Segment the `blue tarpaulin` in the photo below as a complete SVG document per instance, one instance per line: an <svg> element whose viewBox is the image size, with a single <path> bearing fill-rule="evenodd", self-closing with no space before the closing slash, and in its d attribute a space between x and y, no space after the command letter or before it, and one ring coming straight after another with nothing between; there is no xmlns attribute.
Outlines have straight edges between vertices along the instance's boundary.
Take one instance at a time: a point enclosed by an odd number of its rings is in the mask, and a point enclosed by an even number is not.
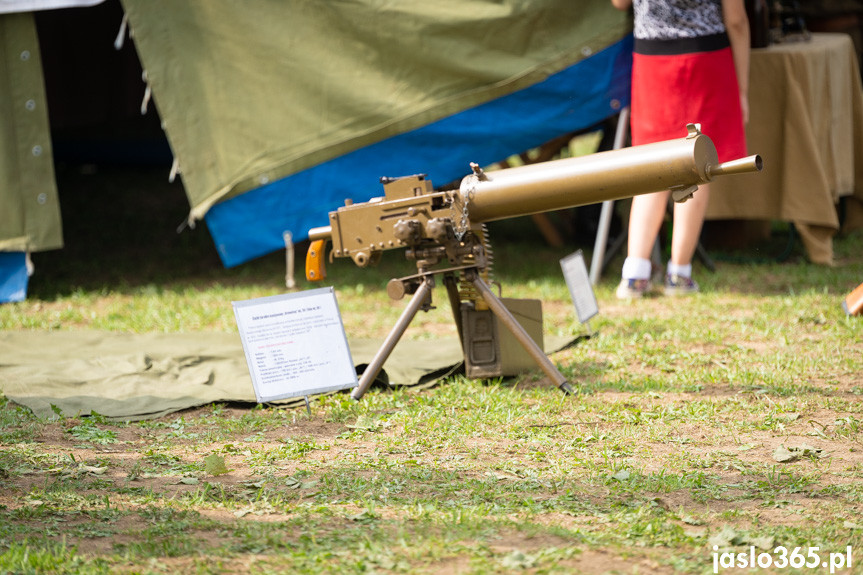
<svg viewBox="0 0 863 575"><path fill-rule="evenodd" d="M28 281L29 280L26 260L26 254L22 252L0 252L0 303L14 302L26 300Z"/></svg>
<svg viewBox="0 0 863 575"><path fill-rule="evenodd" d="M539 145L560 135L588 128L617 113L620 108L629 104L632 38L628 36L602 51L530 87L405 133L401 134L268 184L213 206L204 217L225 266L233 266L284 247L283 232L290 231L295 240L305 239L310 228L328 225L328 211L341 206L346 198L361 202L383 193L379 177L426 173L436 185L451 182L469 173L469 162L486 165Z"/></svg>

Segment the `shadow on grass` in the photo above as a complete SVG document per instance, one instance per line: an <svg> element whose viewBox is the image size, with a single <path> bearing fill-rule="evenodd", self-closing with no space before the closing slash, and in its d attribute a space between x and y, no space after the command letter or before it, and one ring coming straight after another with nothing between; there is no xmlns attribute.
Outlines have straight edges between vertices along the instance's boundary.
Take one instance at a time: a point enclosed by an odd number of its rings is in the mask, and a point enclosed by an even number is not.
<svg viewBox="0 0 863 575"><path fill-rule="evenodd" d="M168 167L58 165L57 178L64 228L65 249L33 254L36 273L30 281L30 296L48 301L81 290L126 293L155 284L166 290L198 289L211 285L281 284L286 272L284 251L278 251L230 269L223 268L205 223L178 233L190 210L181 181L168 182ZM704 289L774 295L820 290L843 293L863 281L859 271L863 258L859 250L861 232L834 241L838 265L832 268L807 263L799 242L781 262L765 261L764 255L786 247L760 244L730 253L712 252L717 262L717 271L711 274L696 261L696 272ZM550 247L529 216L489 223L489 234L495 252L495 275L504 282L563 281L558 260L580 248L584 251L586 262L590 265L593 231L572 232L573 214L551 214L552 221L570 229L564 247ZM361 284L383 289L390 278L415 274L414 262L406 261L401 249L386 252L379 266L371 269L357 269L350 260L340 259L330 265L329 282L336 286ZM296 244L296 279L301 289L317 286L302 278L308 242ZM624 254L618 253L606 269L601 284L607 288L615 285ZM787 236L774 241L785 244Z"/></svg>
<svg viewBox="0 0 863 575"><path fill-rule="evenodd" d="M177 231L186 219L190 208L182 185L178 180L169 184L167 167L105 166L57 166L57 181L63 221L64 249L32 254L36 272L30 282L30 296L48 300L82 290L109 290L123 293L145 285L159 284L169 288L198 286L217 281L235 283L279 280L284 277L285 254L275 254L234 269L224 269L205 224Z"/></svg>

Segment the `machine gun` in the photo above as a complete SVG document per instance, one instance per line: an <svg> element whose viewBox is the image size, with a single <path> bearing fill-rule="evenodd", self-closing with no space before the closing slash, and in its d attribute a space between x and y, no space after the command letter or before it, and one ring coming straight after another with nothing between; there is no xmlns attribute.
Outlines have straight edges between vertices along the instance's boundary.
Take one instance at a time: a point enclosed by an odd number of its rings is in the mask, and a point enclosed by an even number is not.
<svg viewBox="0 0 863 575"><path fill-rule="evenodd" d="M556 386L568 393L574 392L564 376L489 287L492 257L485 224L492 221L624 198L671 189L673 199L678 202L689 199L699 184L705 184L720 175L761 171L762 159L756 155L720 164L714 145L697 124L689 124L686 138L484 173L478 165L471 163L472 173L462 179L459 189L436 191L424 174L381 179L385 195L357 205L347 199L344 206L329 214L330 226L309 230L311 243L306 261L306 276L311 282L325 279L324 253L328 240L333 244L329 257L350 257L358 267L367 267L379 261L384 250L405 248L406 259L416 261L417 274L390 280L386 289L390 298L397 300L411 293L412 298L364 373L351 396L358 401L366 392L418 311L432 309L431 296L435 275L442 275L466 359L472 342L465 320L470 312L486 312L496 328L495 320L503 324Z"/></svg>

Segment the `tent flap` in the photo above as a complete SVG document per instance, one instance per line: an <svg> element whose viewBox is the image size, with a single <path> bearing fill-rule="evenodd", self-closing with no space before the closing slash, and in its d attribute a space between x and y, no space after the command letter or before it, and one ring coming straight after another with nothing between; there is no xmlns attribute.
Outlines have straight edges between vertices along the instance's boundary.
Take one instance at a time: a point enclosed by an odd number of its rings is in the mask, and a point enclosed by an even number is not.
<svg viewBox="0 0 863 575"><path fill-rule="evenodd" d="M32 13L0 15L0 206L0 251L28 252L62 248L62 232L59 205L54 177L53 160L39 45Z"/></svg>
<svg viewBox="0 0 863 575"><path fill-rule="evenodd" d="M465 165L480 151L475 142L498 154L492 161L541 143L548 133L541 123L560 122L559 135L571 129L573 113L589 124L617 112L611 101L629 98L627 62L606 51L628 35L628 17L603 0L429 0L420 3L374 0L303 2L200 0L122 0L139 54L170 143L179 163L194 219L205 217L227 266L273 250L271 243L289 229L299 238L305 237L305 219L279 216L266 233L251 229L241 238L220 238L222 224L237 225L209 215L212 209L255 189L288 196L279 201L291 212L324 214L350 195L359 202L378 192L356 191L356 173L340 173L338 189L321 189L314 173L298 187L283 180L388 141L399 140L373 158L378 171L391 165L397 176L409 158L445 154ZM532 99L521 102L539 122L532 127L504 109L496 121L485 115L482 135L454 117L518 93L528 93ZM604 65L624 65L616 70L582 68L563 91L534 90L536 85L602 55ZM434 137L434 146L400 147L409 133ZM274 215L246 206L263 219ZM236 240L254 247L235 250ZM505 147L494 144L498 137L509 142ZM561 113L560 98L571 105ZM435 178L434 166L421 166ZM457 175L451 170L439 174L444 178ZM583 95L599 98L587 103ZM577 105L591 112L572 110Z"/></svg>
<svg viewBox="0 0 863 575"><path fill-rule="evenodd" d="M305 239L310 228L329 225L328 211L344 204L346 198L361 201L383 194L379 177L426 173L436 185L446 184L469 174L469 162L486 165L543 143L563 134L591 127L629 103L629 61L631 50L631 35L597 55L561 72L534 86L465 111L423 127L357 150L212 206L205 219L223 263L232 266L284 247L282 231L290 231L295 240ZM586 85L578 85L585 78L592 78Z"/></svg>

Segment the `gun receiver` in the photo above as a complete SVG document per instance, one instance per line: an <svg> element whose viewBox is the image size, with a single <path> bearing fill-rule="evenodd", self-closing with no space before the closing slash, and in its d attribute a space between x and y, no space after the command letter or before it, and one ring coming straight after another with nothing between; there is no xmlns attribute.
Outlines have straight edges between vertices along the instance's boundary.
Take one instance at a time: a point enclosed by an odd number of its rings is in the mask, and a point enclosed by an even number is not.
<svg viewBox="0 0 863 575"><path fill-rule="evenodd" d="M478 165L471 163L472 173L463 178L457 190L436 191L425 174L381 179L385 195L357 205L346 199L346 205L329 214L330 225L310 230L311 247L306 262L307 280L317 281L325 278L324 251L328 239L333 245L329 257L350 257L359 268L375 264L386 249L406 248L406 258L416 262L418 274L390 281L387 291L394 300L413 293L410 304L365 372L352 396L359 400L377 376L382 366L417 311L431 309L431 291L436 273L443 274L458 331L465 347L461 313L465 306L478 310L489 310L507 327L554 383L566 391L572 391L565 379L488 287L492 259L484 223L492 221L619 199L671 189L674 201L686 201L698 187L721 175L761 171L762 159L756 155L720 164L715 147L697 124L689 124L686 138L484 173ZM435 267L444 262L450 266L445 269Z"/></svg>

